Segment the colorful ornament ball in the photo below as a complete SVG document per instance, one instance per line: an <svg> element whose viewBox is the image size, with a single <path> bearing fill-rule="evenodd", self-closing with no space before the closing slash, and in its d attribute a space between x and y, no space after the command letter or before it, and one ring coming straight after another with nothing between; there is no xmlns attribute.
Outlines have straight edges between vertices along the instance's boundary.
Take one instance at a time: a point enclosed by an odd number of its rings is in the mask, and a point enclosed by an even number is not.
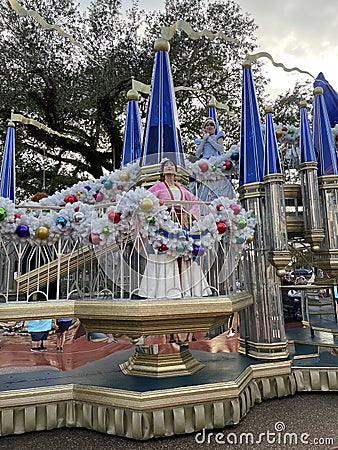
<svg viewBox="0 0 338 450"><path fill-rule="evenodd" d="M61 216L56 219L56 223L57 225L61 225L61 227L65 227L67 223L67 220L63 217Z"/></svg>
<svg viewBox="0 0 338 450"><path fill-rule="evenodd" d="M2 207L0 207L0 221L2 221L7 217L7 213L5 209Z"/></svg>
<svg viewBox="0 0 338 450"><path fill-rule="evenodd" d="M226 170L230 170L233 166L233 164L230 160L226 160L224 163L224 166Z"/></svg>
<svg viewBox="0 0 338 450"><path fill-rule="evenodd" d="M19 225L16 229L16 234L20 237L22 238L27 237L30 235L29 227L26 225Z"/></svg>
<svg viewBox="0 0 338 450"><path fill-rule="evenodd" d="M94 245L98 245L100 243L101 239L100 240L100 235L95 233L91 233L89 236L89 241Z"/></svg>
<svg viewBox="0 0 338 450"><path fill-rule="evenodd" d="M64 202L67 203L73 203L77 201L77 197L75 195L71 194L67 195L64 199Z"/></svg>
<svg viewBox="0 0 338 450"><path fill-rule="evenodd" d="M140 209L144 212L148 212L152 210L154 206L153 200L150 198L146 197L145 199L144 197L140 203Z"/></svg>
<svg viewBox="0 0 338 450"><path fill-rule="evenodd" d="M227 229L227 226L225 222L221 221L216 223L218 233L221 234L225 233Z"/></svg>
<svg viewBox="0 0 338 450"><path fill-rule="evenodd" d="M116 224L120 222L121 217L121 213L118 213L113 210L110 210L108 214L108 220L111 222Z"/></svg>
<svg viewBox="0 0 338 450"><path fill-rule="evenodd" d="M48 227L44 226L40 226L36 229L35 234L35 236L39 239L44 240L48 238L50 233Z"/></svg>
<svg viewBox="0 0 338 450"><path fill-rule="evenodd" d="M203 172L207 172L209 168L209 166L207 162L203 161L199 163L199 167L202 173Z"/></svg>

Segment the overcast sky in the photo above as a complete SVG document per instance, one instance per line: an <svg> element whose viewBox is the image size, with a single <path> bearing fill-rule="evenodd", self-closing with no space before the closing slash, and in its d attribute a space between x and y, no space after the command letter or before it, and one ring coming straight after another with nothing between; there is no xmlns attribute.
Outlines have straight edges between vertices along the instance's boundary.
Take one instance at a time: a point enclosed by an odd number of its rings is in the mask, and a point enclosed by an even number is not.
<svg viewBox="0 0 338 450"><path fill-rule="evenodd" d="M337 8L338 0L237 0L243 11L249 13L254 19L259 28L256 34L259 47L257 51L265 51L270 53L276 62L281 62L287 67L298 67L309 72L316 77L320 71L338 92L338 13ZM296 80L310 79L307 75L302 75L297 72L287 73L280 68L275 68L268 59L263 59L267 77L271 78L271 87L269 91L272 95L284 92L288 87L292 88ZM162 8L165 0L139 0L140 8L149 10ZM122 0L123 5L127 8L131 5L131 0ZM89 3L89 0L79 1L83 6Z"/></svg>

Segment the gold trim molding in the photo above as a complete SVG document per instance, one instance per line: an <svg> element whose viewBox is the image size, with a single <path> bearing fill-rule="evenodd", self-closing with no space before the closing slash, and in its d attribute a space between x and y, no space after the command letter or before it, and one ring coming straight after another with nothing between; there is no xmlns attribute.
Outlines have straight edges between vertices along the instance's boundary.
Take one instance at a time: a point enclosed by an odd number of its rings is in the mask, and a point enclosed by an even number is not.
<svg viewBox="0 0 338 450"><path fill-rule="evenodd" d="M166 354L156 354L144 353L139 351L135 351L129 360L119 365L122 372L126 375L132 375L145 377L158 378L192 375L206 366L195 358L194 358L188 349L187 349L178 353Z"/></svg>
<svg viewBox="0 0 338 450"><path fill-rule="evenodd" d="M140 440L195 432L205 429L220 428L238 423L256 403L260 403L264 400L294 395L298 392L325 391L338 391L338 368L301 368L291 369L291 361L249 366L236 381L145 392L135 392L91 386L69 385L6 391L2 393L0 401L0 436L67 427L81 427L100 432Z"/></svg>
<svg viewBox="0 0 338 450"><path fill-rule="evenodd" d="M135 336L195 331L208 331L227 322L228 318L233 314L253 304L253 296L247 292L231 296L209 297L159 300L82 300L17 303L11 302L4 304L0 304L0 321L37 319L51 317L55 318L66 317L79 318L88 332L114 332ZM133 311L132 316L129 311Z"/></svg>

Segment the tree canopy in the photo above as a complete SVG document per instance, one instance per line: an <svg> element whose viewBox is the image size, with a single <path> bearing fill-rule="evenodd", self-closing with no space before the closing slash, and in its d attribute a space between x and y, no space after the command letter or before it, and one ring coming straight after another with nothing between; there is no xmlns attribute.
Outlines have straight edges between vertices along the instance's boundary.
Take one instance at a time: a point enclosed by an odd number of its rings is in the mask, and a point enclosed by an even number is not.
<svg viewBox="0 0 338 450"><path fill-rule="evenodd" d="M66 137L48 133L32 126L16 124L16 144L18 197L22 198L42 189L45 175L46 189L50 192L75 183L79 178L98 177L105 171L110 171L120 166L123 139L127 92L131 87L131 77L150 85L154 58L153 43L160 35L162 26L170 26L180 19L187 20L195 31L203 30L220 31L239 41L240 46L218 38L212 41L204 37L193 41L182 31L177 31L171 41L170 58L175 85L194 87L198 92L180 92L176 95L182 134L186 152L192 151L194 139L201 133L201 125L208 112L207 104L212 94L235 113L232 117L219 110L219 122L226 135L226 146L239 142L239 129L241 89L241 64L247 51L252 52L255 47L255 24L253 19L243 12L234 0L166 0L164 11L145 12L140 9L136 0L126 15L122 14L121 0L93 0L87 12L83 14L73 0L28 0L20 2L26 9L35 10L49 23L59 25L87 50L89 57L70 41L56 32L44 29L31 17L19 17L7 3L0 3L0 48L2 56L2 70L0 74L0 124L2 143L0 153L3 148L7 122L12 110L37 120ZM263 106L265 81L260 74L260 65L256 63L253 69L257 94ZM147 106L147 96L143 94L140 103L141 115L145 118Z"/></svg>

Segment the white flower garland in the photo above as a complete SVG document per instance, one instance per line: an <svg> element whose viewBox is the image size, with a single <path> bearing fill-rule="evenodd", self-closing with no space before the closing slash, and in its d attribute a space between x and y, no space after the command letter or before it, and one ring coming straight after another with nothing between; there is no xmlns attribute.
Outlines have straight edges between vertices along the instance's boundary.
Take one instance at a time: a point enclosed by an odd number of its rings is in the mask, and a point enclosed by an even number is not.
<svg viewBox="0 0 338 450"><path fill-rule="evenodd" d="M237 145L233 145L227 152L222 155L210 157L209 159L200 159L193 163L186 161L186 165L191 172L193 178L195 178L199 181L207 183L210 180L218 180L224 178L224 176L229 176L233 173L237 171L238 167L239 155L239 148Z"/></svg>
<svg viewBox="0 0 338 450"><path fill-rule="evenodd" d="M95 237L95 243L101 245L109 245L113 243L122 241L131 230L131 224L135 223L135 233L139 232L142 238L146 238L155 251L165 252L169 254L189 258L193 258L202 254L213 246L216 241L220 241L223 236L227 236L229 242L235 245L239 253L252 239L256 222L251 211L245 211L235 200L222 197L214 200L210 206L210 212L199 220L194 220L191 230L182 229L179 223L172 220L166 206L161 204L157 197L142 187L138 187L119 197L116 205L100 218L94 219L92 223L92 233Z"/></svg>
<svg viewBox="0 0 338 450"><path fill-rule="evenodd" d="M139 164L129 164L129 165L97 180L82 181L49 197L41 199L39 203L27 202L24 207L16 207L9 199L0 198L0 234L18 242L28 242L32 245L54 244L61 237L81 237L85 243L90 242L94 245L106 246L123 241L133 229L149 242L156 251L162 251L187 258L192 258L201 254L224 237L235 246L239 253L251 240L256 222L250 211L246 212L235 200L222 197L214 200L209 207L209 213L198 220L194 220L190 230L182 230L179 223L172 220L166 206L162 204L157 197L142 187L131 189L135 184ZM222 166L228 156L226 154L220 157L209 158L208 164L217 165L216 170L212 170L216 177L224 174ZM103 212L96 209L102 203Z"/></svg>
<svg viewBox="0 0 338 450"><path fill-rule="evenodd" d="M277 138L279 143L294 144L298 143L300 135L300 129L299 127L295 127L291 125L278 124L274 126ZM264 135L265 133L265 125L262 126L263 134Z"/></svg>

